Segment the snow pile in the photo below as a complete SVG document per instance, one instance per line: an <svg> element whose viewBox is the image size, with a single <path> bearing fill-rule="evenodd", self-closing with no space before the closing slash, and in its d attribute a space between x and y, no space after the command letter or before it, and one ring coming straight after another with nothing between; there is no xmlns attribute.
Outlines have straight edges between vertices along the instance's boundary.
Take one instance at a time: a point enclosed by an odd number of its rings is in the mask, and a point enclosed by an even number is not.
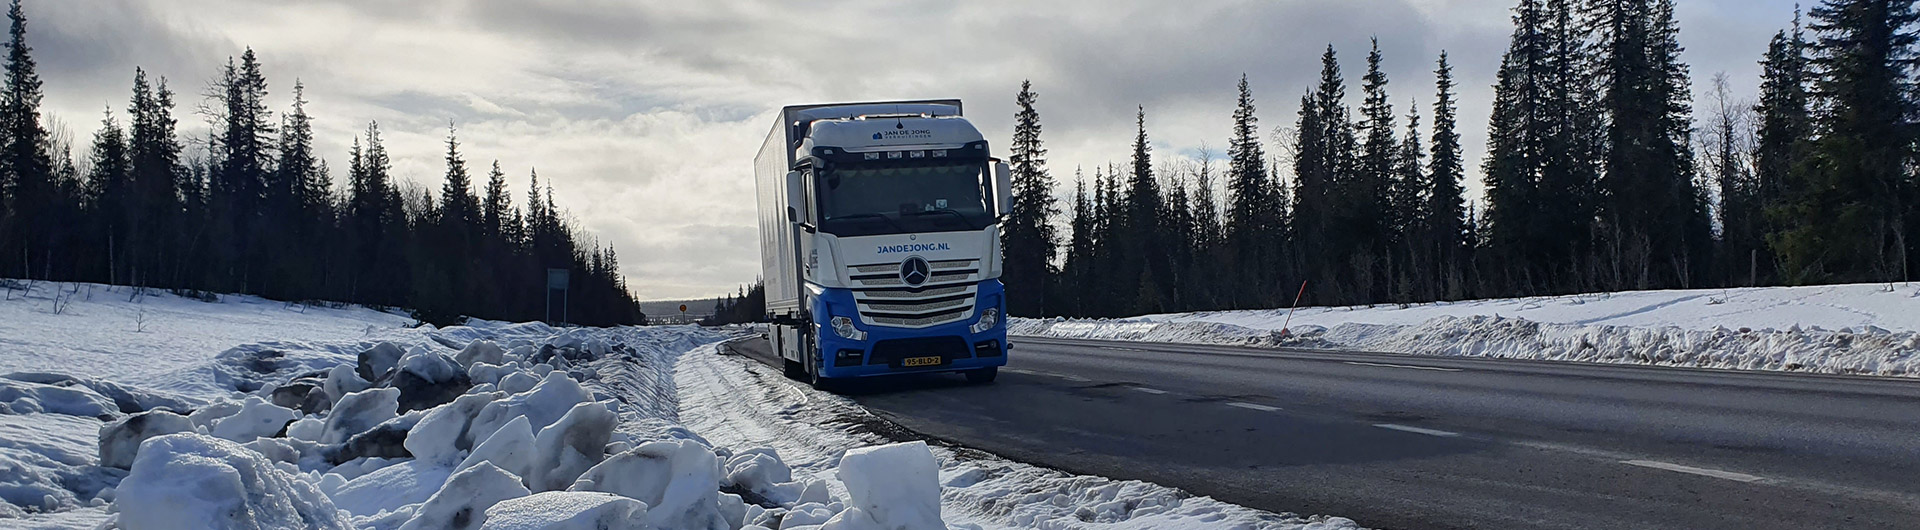
<svg viewBox="0 0 1920 530"><path fill-rule="evenodd" d="M846 486L851 506L827 522L823 529L842 530L879 530L937 528L941 527L940 504L941 486L938 475L938 465L925 442L915 442L851 449L842 458L837 471L838 476Z"/></svg>
<svg viewBox="0 0 1920 530"><path fill-rule="evenodd" d="M154 438L144 443L131 471L119 486L111 510L118 512L117 527L127 530L236 530L266 528L350 529L350 521L319 489L263 457L232 442L193 433L179 433Z"/></svg>
<svg viewBox="0 0 1920 530"><path fill-rule="evenodd" d="M1920 375L1920 295L1920 287L1879 285L1656 291L1391 306L1300 309L1288 325L1286 309L1185 313L1112 320L1012 319L1010 334L1029 336L1250 346L1342 349L1423 355L1467 356L1913 377Z"/></svg>
<svg viewBox="0 0 1920 530"><path fill-rule="evenodd" d="M546 492L538 494L504 501L492 506L485 513L486 523L480 527L484 530L647 530L651 528L645 521L647 506L642 502L613 494L592 492Z"/></svg>

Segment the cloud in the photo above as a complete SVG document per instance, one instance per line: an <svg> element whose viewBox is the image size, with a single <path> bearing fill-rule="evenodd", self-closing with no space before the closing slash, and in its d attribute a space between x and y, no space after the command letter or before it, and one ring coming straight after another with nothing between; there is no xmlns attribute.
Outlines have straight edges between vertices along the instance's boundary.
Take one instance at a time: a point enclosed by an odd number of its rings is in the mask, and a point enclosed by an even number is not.
<svg viewBox="0 0 1920 530"><path fill-rule="evenodd" d="M1442 49L1451 51L1462 87L1462 130L1472 163L1478 162L1495 70L1511 29L1507 2L1476 0L1236 0L1180 3L1099 1L870 2L702 0L426 0L408 1L98 0L29 3L32 38L47 86L49 111L89 132L103 104L123 108L135 64L170 79L182 94L198 94L226 60L250 45L261 55L278 108L285 109L295 78L305 84L322 154L337 161L370 120L380 121L399 175L429 189L438 189L447 124L455 123L470 167L500 160L519 199L534 168L580 225L619 250L630 283L644 299L724 294L760 275L750 165L776 108L790 103L960 96L987 137L1002 141L1011 134L1014 94L1023 79L1035 82L1055 179L1069 191L1074 168L1124 161L1129 152L1136 106L1145 106L1156 153L1163 157L1225 146L1238 76L1249 75L1265 129L1291 125L1298 99L1318 76L1320 52L1337 46L1355 104L1369 38L1379 37L1398 112L1412 100L1430 114L1433 60ZM1711 72L1728 71L1737 87L1748 87L1767 36L1791 20L1789 1L1703 0L1682 5L1683 39L1700 91ZM186 118L187 138L202 125Z"/></svg>

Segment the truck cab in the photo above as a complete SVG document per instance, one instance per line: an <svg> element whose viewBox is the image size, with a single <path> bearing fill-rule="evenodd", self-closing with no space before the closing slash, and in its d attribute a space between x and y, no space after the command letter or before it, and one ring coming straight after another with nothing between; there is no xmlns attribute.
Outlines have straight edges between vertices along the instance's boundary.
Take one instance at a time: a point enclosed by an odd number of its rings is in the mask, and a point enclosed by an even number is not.
<svg viewBox="0 0 1920 530"><path fill-rule="evenodd" d="M762 253L774 350L784 359L788 373L822 387L836 380L924 372L962 372L974 383L990 382L1007 360L1005 293L1001 283L1000 220L1010 201L1007 167L992 156L983 135L961 115L957 99L786 107L756 159L761 225Z"/></svg>

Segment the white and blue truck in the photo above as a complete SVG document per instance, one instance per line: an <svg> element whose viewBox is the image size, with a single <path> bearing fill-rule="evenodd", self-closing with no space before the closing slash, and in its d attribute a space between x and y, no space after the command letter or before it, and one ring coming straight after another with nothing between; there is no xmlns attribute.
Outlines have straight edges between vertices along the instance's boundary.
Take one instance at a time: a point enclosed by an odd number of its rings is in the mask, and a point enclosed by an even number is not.
<svg viewBox="0 0 1920 530"><path fill-rule="evenodd" d="M972 383L990 383L1007 361L1005 294L1001 277L1000 222L1012 201L1007 164L992 157L982 133L963 117L960 100L920 100L792 106L783 108L755 160L760 237L771 347L784 361L787 374L821 388L848 379L911 373L960 372Z"/></svg>

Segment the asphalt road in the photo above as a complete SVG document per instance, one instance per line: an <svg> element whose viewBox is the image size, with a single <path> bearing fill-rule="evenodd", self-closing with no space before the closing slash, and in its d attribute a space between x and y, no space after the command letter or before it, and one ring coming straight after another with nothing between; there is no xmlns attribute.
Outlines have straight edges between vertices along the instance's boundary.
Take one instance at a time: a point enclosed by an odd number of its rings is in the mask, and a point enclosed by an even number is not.
<svg viewBox="0 0 1920 530"><path fill-rule="evenodd" d="M1154 482L1264 510L1347 516L1371 528L1624 529L1920 528L1920 381L1554 362L1445 358L1144 343L1016 338L1008 366L994 385L968 386L956 375L929 375L871 381L843 390L873 412L924 435L1067 471ZM768 361L764 341L742 341L733 348Z"/></svg>

